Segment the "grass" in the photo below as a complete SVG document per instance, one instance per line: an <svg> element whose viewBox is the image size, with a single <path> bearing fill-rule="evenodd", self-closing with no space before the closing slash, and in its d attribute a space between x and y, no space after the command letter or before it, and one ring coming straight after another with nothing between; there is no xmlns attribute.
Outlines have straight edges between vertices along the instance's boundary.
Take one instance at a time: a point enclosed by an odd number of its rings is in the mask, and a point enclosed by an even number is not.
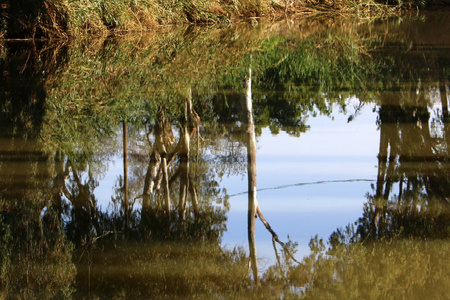
<svg viewBox="0 0 450 300"><path fill-rule="evenodd" d="M368 0L363 2L356 0L342 0L338 1L324 0L176 0L39 0L30 1L8 1L2 5L3 10L0 16L0 38L62 38L87 34L100 35L107 35L113 32L127 32L150 31L159 25L194 23L199 24L225 24L245 21L255 24L262 18L274 20L285 18L295 18L301 16L315 14L357 14L363 17L368 16L398 13L402 8L409 7L416 2L397 1L393 4L380 3L375 0Z"/></svg>

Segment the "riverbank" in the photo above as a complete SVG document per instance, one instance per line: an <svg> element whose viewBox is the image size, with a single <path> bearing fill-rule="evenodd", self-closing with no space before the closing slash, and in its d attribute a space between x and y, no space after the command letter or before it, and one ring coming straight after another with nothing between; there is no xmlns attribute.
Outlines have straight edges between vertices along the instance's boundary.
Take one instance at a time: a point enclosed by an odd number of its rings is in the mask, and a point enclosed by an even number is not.
<svg viewBox="0 0 450 300"><path fill-rule="evenodd" d="M372 0L362 2L357 0L113 0L109 1L89 0L72 1L68 0L5 0L1 6L0 33L0 38L65 38L87 34L94 35L106 35L112 32L128 32L147 31L161 25L167 25L193 23L198 24L226 24L240 22L250 22L255 25L262 18L272 20L278 20L284 18L294 18L317 14L347 14L367 16L396 14L400 11L417 5L417 1L403 2L388 5Z"/></svg>

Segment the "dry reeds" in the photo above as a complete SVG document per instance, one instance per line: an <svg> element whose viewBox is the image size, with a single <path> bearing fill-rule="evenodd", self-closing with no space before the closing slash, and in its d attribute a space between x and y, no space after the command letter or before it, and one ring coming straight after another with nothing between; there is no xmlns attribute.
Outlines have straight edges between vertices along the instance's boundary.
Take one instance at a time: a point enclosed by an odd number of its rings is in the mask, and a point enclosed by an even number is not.
<svg viewBox="0 0 450 300"><path fill-rule="evenodd" d="M308 14L356 14L361 17L391 14L396 14L403 8L412 4L400 1L394 5L382 4L375 0L360 1L356 0L109 0L49 0L35 1L33 8L24 10L21 6L27 6L27 1L20 0L13 5L8 1L2 7L0 27L0 37L7 38L62 38L70 36L88 35L107 35L111 33L152 31L158 25L195 23L208 24L223 24L244 21L254 24L258 22L260 18L278 19L287 18L294 18Z"/></svg>

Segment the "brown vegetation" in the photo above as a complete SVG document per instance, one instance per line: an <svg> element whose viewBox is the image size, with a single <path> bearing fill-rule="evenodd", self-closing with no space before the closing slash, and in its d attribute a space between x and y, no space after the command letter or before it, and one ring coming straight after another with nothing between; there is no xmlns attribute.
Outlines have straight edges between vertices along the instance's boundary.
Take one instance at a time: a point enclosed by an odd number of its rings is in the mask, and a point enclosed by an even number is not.
<svg viewBox="0 0 450 300"><path fill-rule="evenodd" d="M153 30L155 26L192 23L199 24L226 24L245 21L256 25L261 18L272 20L277 20L288 17L293 18L301 16L316 14L342 14L375 15L395 13L409 5L402 4L392 5L380 4L373 0L364 1L348 0L186 0L179 1L163 0L136 0L128 1L122 0L102 1L86 0L82 1L54 0L35 0L31 1L18 0L4 2L1 7L0 18L0 38L62 38L87 34L102 35L107 35L113 32L132 32Z"/></svg>

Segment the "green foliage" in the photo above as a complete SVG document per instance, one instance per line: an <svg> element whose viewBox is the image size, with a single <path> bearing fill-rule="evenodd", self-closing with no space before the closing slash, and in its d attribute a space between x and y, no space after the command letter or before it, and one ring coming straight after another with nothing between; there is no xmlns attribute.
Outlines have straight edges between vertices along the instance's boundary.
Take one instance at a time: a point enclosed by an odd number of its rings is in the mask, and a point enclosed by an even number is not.
<svg viewBox="0 0 450 300"><path fill-rule="evenodd" d="M313 26L314 34L305 29L303 37L290 33L281 35L267 27L211 28L205 31L190 28L162 33L156 36L148 35L113 40L95 39L74 42L68 53L66 64L47 80L45 85L47 92L45 123L41 135L49 147L63 149L67 154L79 148L94 154L98 140L115 133L119 121L124 120L137 126L152 124L157 119L159 111L164 111L166 120L175 124L183 114L185 100L190 88L193 93L194 105L199 111L207 135L214 136L238 135L240 131L236 122L240 120L240 101L243 90L242 81L252 68L254 110L258 133L266 126L275 134L282 130L296 137L308 129L307 118L319 114L330 115L333 106L339 106L345 111L345 100L355 95L363 101L372 101L375 97L374 91L379 88L389 88L383 79L390 74L397 78L388 80L392 85L400 78L415 74L413 66L405 71L394 67L394 60L388 57L379 57L377 51L371 59L369 51L377 47L382 40L375 29L350 23L336 24L332 30Z"/></svg>

